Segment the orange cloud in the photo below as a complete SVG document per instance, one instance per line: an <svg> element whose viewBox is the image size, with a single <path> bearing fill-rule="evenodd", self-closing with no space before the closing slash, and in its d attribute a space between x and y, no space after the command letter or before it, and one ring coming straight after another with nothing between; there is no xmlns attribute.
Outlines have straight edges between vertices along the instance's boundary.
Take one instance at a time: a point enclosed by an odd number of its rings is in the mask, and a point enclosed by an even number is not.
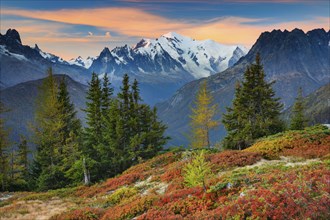
<svg viewBox="0 0 330 220"><path fill-rule="evenodd" d="M102 42L107 42L111 39L112 42L120 41L123 42L128 39L134 37L139 37L156 38L167 32L175 31L187 36L200 40L205 39L212 39L221 43L230 44L242 44L248 47L252 45L263 31L270 31L274 29L288 29L299 28L307 31L316 28L322 28L329 29L329 25L328 18L321 17L306 21L292 22L284 22L273 24L265 24L267 20L255 19L236 17L228 17L215 19L208 21L198 21L170 19L149 13L140 9L130 8L97 8L93 9L69 9L46 11L37 11L6 9L2 9L2 15L12 15L38 20L27 20L25 23L21 21L2 21L2 27L7 26L16 28L27 35L27 41L44 42L45 44L71 42L89 44L91 45ZM89 25L104 30L104 35L99 36L89 33L85 33L85 36L72 36L61 32L61 28L70 26L71 25ZM116 38L110 35L114 32L118 33L122 36ZM43 21L53 21L46 24L39 24ZM33 36L33 33L39 33L39 36Z"/></svg>
<svg viewBox="0 0 330 220"><path fill-rule="evenodd" d="M68 24L96 26L107 31L114 31L123 35L141 37L155 38L169 31L175 31L185 33L190 36L201 39L209 38L228 43L232 43L236 42L247 44L252 44L256 37L256 34L260 34L263 30L267 30L275 28L285 28L289 27L289 29L296 27L304 29L311 29L317 27L328 27L328 21L318 19L307 22L302 22L280 23L273 25L262 25L250 24L260 20L256 19L249 19L237 17L230 17L207 22L194 23L190 21L186 21L170 19L148 13L139 9L127 8L98 8L96 9L68 9L53 11L39 11L17 10L5 9L1 12L5 15L13 15L30 18L58 22Z"/></svg>

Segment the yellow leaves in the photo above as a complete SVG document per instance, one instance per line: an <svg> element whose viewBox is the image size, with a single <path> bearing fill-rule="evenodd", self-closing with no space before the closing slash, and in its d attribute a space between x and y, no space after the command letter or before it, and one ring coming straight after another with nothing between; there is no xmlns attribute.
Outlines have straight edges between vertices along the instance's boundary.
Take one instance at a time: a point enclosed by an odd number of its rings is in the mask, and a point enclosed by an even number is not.
<svg viewBox="0 0 330 220"><path fill-rule="evenodd" d="M216 113L217 109L217 105L212 105L213 98L209 92L208 93L206 81L204 81L201 85L199 90L196 96L195 107L191 109L192 111L192 115L190 115L191 121L190 125L192 129L191 134L191 144L192 148L210 147L209 135L209 131L219 125L218 121L213 120L213 118Z"/></svg>

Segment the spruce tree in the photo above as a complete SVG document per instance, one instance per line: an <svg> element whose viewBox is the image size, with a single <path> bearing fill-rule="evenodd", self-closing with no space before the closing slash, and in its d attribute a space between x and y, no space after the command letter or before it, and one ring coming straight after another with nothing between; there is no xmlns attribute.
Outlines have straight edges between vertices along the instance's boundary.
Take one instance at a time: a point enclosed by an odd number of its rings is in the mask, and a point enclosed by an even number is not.
<svg viewBox="0 0 330 220"><path fill-rule="evenodd" d="M63 115L64 124L63 129L63 133L64 135L63 140L63 144L65 144L66 140L70 138L70 132L72 132L77 136L79 136L81 131L81 123L76 114L77 114L73 103L71 102L66 82L64 77L60 80L59 86L58 97L58 101L60 105L59 109Z"/></svg>
<svg viewBox="0 0 330 220"><path fill-rule="evenodd" d="M113 118L113 115L109 114L112 102L113 89L109 80L107 74L104 74L102 86L101 91L101 102L102 132L102 143L99 144L97 150L99 154L99 163L100 161L99 174L100 172L99 178L105 178L111 176L113 173L113 152L112 147L106 140L105 136L107 135L105 131L106 131L106 127L108 122Z"/></svg>
<svg viewBox="0 0 330 220"><path fill-rule="evenodd" d="M123 79L123 83L117 99L114 99L111 103L108 120L105 123L104 137L106 145L111 146L108 152L108 163L112 163L107 167L111 167L107 174L111 175L116 174L126 169L130 166L137 163L141 160L152 157L158 153L166 142L168 138L164 136L166 126L161 123L158 119L156 109L151 109L148 105L140 103L141 99L139 91L138 82L135 80L131 86L129 82L129 78L126 74Z"/></svg>
<svg viewBox="0 0 330 220"><path fill-rule="evenodd" d="M114 89L111 86L111 84L108 78L107 73L105 73L103 79L102 87L101 102L102 115L105 116L106 116L110 108L111 102L111 97L113 94Z"/></svg>
<svg viewBox="0 0 330 220"><path fill-rule="evenodd" d="M102 94L100 82L96 73L93 73L91 81L89 84L89 89L87 93L86 100L87 98L85 113L86 111L86 120L87 126L84 133L84 151L90 158L95 159L98 157L96 147L101 142L102 136L102 121L101 104Z"/></svg>
<svg viewBox="0 0 330 220"><path fill-rule="evenodd" d="M97 75L93 72L91 81L89 84L89 90L87 94L87 100L85 112L87 113L86 122L87 120L87 126L84 132L83 155L85 159L85 178L88 172L93 180L104 178L107 174L106 170L110 160L111 153L110 146L106 142L104 136L105 125L111 115L107 114L110 110L111 102L111 97L114 90L109 86L111 85L106 74L104 76L102 85Z"/></svg>
<svg viewBox="0 0 330 220"><path fill-rule="evenodd" d="M212 118L215 116L217 106L212 104L212 95L208 92L207 87L206 80L201 85L198 92L196 96L195 106L192 110L192 115L190 116L191 120L191 129L192 127L191 144L192 148L200 148L205 147L210 148L210 138L209 136L210 130L214 128L220 124Z"/></svg>
<svg viewBox="0 0 330 220"><path fill-rule="evenodd" d="M62 114L64 123L62 132L63 132L61 159L61 170L65 175L67 179L68 184L73 182L77 183L82 181L82 174L83 170L82 167L74 171L78 174L74 174L72 169L81 159L81 143L80 139L81 133L81 124L80 120L76 117L76 111L74 105L71 101L65 80L64 76L60 82L59 86L58 97L60 114ZM77 176L77 179L73 178Z"/></svg>
<svg viewBox="0 0 330 220"><path fill-rule="evenodd" d="M129 79L129 75L125 74L122 81L122 86L120 87L120 91L117 95L119 103L119 108L120 114L118 115L117 122L117 128L115 129L118 129L117 134L118 135L117 140L121 143L118 143L120 148L123 153L120 158L119 158L122 164L121 165L122 169L127 169L125 168L129 167L130 159L127 154L129 152L129 148L131 132L132 129L130 125L131 120L130 116L131 110L130 106L131 102L131 97Z"/></svg>
<svg viewBox="0 0 330 220"><path fill-rule="evenodd" d="M17 186L16 189L23 190L27 190L28 188L29 168L29 163L28 156L30 152L28 148L27 140L26 137L22 136L20 138L20 142L18 145L18 147L15 160L16 173L15 184Z"/></svg>
<svg viewBox="0 0 330 220"><path fill-rule="evenodd" d="M293 130L303 130L307 125L308 120L307 119L304 114L304 104L302 94L302 88L300 87L298 91L298 95L296 98L296 100L293 107L291 116L290 129Z"/></svg>
<svg viewBox="0 0 330 220"><path fill-rule="evenodd" d="M283 123L279 117L282 106L280 103L278 98L275 98L275 94L272 88L274 82L268 83L265 80L265 74L260 59L260 55L257 54L255 63L247 67L247 68L244 74L244 80L241 85L237 86L235 97L233 101L233 105L231 108L227 108L227 112L223 117L223 123L226 128L228 133L223 142L224 148L238 149L242 149L252 144L254 140L261 137L279 132L283 130Z"/></svg>

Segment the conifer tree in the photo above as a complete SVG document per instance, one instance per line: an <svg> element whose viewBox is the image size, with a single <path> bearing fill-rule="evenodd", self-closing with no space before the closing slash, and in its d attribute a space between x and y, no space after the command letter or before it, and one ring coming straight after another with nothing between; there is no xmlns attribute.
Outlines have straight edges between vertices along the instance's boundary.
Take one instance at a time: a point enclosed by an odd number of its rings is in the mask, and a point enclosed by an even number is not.
<svg viewBox="0 0 330 220"><path fill-rule="evenodd" d="M212 95L208 92L207 87L206 80L201 85L198 92L196 96L195 106L196 107L192 108L191 123L192 132L191 143L192 148L199 148L206 147L210 148L210 138L209 136L210 130L218 126L220 124L212 118L215 116L217 106L212 104Z"/></svg>
<svg viewBox="0 0 330 220"><path fill-rule="evenodd" d="M123 79L123 83L118 98L113 100L109 112L108 111L109 117L105 124L106 128L104 132L105 143L111 147L108 158L112 158L108 162L112 168L113 175L126 169L130 166L137 163L141 159L147 159L157 154L157 153L167 141L167 137L163 137L166 127L157 118L157 114L156 109L152 110L148 105L139 103L141 100L139 92L138 82L135 80L131 86L129 82L129 78L126 74Z"/></svg>
<svg viewBox="0 0 330 220"><path fill-rule="evenodd" d="M83 170L82 167L74 170L73 167L77 168L77 164L81 159L81 146L80 136L82 131L80 121L77 117L74 105L70 100L69 92L68 92L66 83L64 77L60 80L58 95L58 100L60 104L59 108L60 112L63 116L64 125L63 128L63 133L61 159L61 170L65 175L67 179L67 183L73 182L77 183L82 181L82 175ZM77 171L77 174L72 173Z"/></svg>
<svg viewBox="0 0 330 220"><path fill-rule="evenodd" d="M63 77L60 82L59 86L58 97L58 101L60 105L59 109L63 115L64 124L63 131L64 136L63 139L63 144L65 144L66 140L70 138L70 132L72 132L77 136L79 136L81 131L81 123L79 119L78 119L76 115L77 113L75 109L74 105L70 100L70 98L69 93L67 89L67 85L65 81L65 78Z"/></svg>
<svg viewBox="0 0 330 220"><path fill-rule="evenodd" d="M261 137L279 132L283 130L283 123L279 118L280 112L282 108L282 104L279 103L279 99L275 98L275 94L272 88L274 82L268 83L265 80L265 75L260 60L260 56L258 53L256 57L256 62L247 68L244 74L244 82L236 87L235 99L233 101L233 107L227 108L227 112L223 117L223 123L226 128L228 133L223 142L224 148L237 149L242 149L252 144L254 140Z"/></svg>
<svg viewBox="0 0 330 220"><path fill-rule="evenodd" d="M107 172L111 159L112 152L111 151L110 146L105 140L105 130L106 122L110 120L111 114L109 114L110 109L112 100L113 89L106 74L104 76L102 85L97 75L93 72L91 81L89 84L89 90L87 94L87 100L85 112L87 113L87 125L89 125L85 128L84 135L83 153L85 164L85 179L89 179L87 177L89 174L93 180L95 180L109 176L107 174Z"/></svg>
<svg viewBox="0 0 330 220"><path fill-rule="evenodd" d="M107 74L104 74L102 86L101 91L101 113L102 121L101 119L102 127L102 143L99 144L97 150L99 154L99 163L100 161L99 174L100 172L99 178L105 178L111 176L113 173L113 152L112 148L113 148L106 140L105 136L107 135L106 132L106 128L107 124L114 116L110 114L109 113L111 107L112 101L113 89L109 80Z"/></svg>
<svg viewBox="0 0 330 220"><path fill-rule="evenodd" d="M53 75L51 67L48 71L48 77L43 82L39 90L39 94L37 100L37 106L35 114L35 126L33 127L34 135L34 141L37 149L35 157L34 171L40 173L34 173L37 187L41 190L52 189L65 186L64 175L60 170L60 166L59 165L61 161L63 149L64 129L65 125L64 120L65 117L60 110L61 104L58 99L58 87Z"/></svg>
<svg viewBox="0 0 330 220"><path fill-rule="evenodd" d="M113 94L113 90L114 90L111 86L111 84L108 78L107 73L105 73L103 79L102 90L101 99L101 103L102 115L105 116L106 116L109 110L111 103L111 97Z"/></svg>
<svg viewBox="0 0 330 220"><path fill-rule="evenodd" d="M84 152L93 159L97 159L97 155L96 146L101 143L102 135L102 121L101 104L102 94L100 82L96 73L93 73L91 81L89 84L89 88L86 99L87 99L85 113L86 111L86 120L87 126L84 133Z"/></svg>
<svg viewBox="0 0 330 220"><path fill-rule="evenodd" d="M302 94L302 88L300 87L298 91L298 95L296 98L296 100L293 107L291 116L290 129L293 130L303 130L307 125L307 120L304 114L304 104Z"/></svg>
<svg viewBox="0 0 330 220"><path fill-rule="evenodd" d="M4 191L9 188L8 187L9 183L9 178L8 173L9 175L9 163L8 159L9 151L10 144L8 139L9 131L9 130L5 128L4 124L3 113L7 111L8 111L4 106L2 102L0 100L0 180L1 188L0 190Z"/></svg>
<svg viewBox="0 0 330 220"><path fill-rule="evenodd" d="M17 186L17 189L21 189L25 190L28 189L29 168L28 154L30 153L28 146L26 137L22 136L20 138L20 142L18 145L18 149L16 155L15 161L16 173L16 177L14 181L16 186Z"/></svg>
<svg viewBox="0 0 330 220"><path fill-rule="evenodd" d="M85 161L85 168L86 172L90 174L92 179L97 179L100 164L99 163L99 154L98 149L102 143L102 112L101 108L102 102L102 93L100 81L96 73L92 73L92 77L89 85L89 89L87 93L86 100L87 98L86 107L84 110L86 113L86 119L87 127L85 127L83 137L83 148L82 152L83 156L83 160Z"/></svg>

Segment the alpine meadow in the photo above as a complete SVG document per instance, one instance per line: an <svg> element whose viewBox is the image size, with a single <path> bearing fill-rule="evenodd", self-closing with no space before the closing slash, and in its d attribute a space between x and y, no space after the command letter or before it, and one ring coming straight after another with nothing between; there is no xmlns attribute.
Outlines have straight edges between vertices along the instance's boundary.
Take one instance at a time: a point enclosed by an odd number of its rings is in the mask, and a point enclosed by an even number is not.
<svg viewBox="0 0 330 220"><path fill-rule="evenodd" d="M0 219L9 220L116 220L135 219L139 220L200 219L210 220L251 219L330 219L330 59L329 0L270 1L212 0L201 1L134 0L78 1L5 1L0 2L0 191Z"/></svg>

